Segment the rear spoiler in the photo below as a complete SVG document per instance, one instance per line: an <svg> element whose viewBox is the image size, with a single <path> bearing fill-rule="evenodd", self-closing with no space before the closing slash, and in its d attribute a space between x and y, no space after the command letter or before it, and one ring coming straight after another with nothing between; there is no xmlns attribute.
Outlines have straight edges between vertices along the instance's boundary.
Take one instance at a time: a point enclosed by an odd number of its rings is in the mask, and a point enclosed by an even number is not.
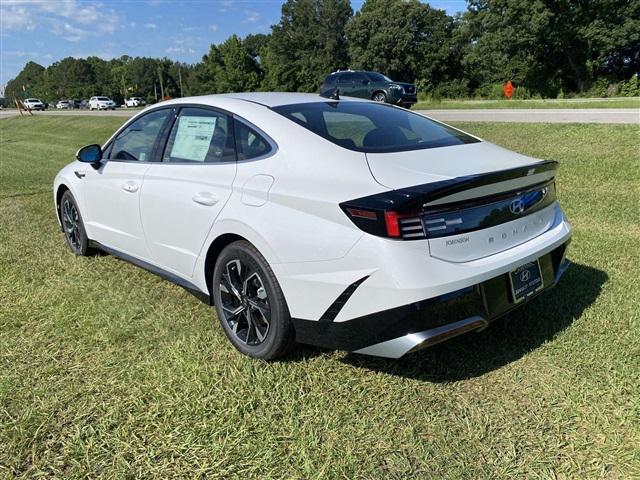
<svg viewBox="0 0 640 480"><path fill-rule="evenodd" d="M554 172L551 178L547 179L545 183L552 182L558 165L557 161L543 161L537 163L509 169L479 174L474 174L380 193L340 203L340 206L350 219L361 229L375 235L391 237L402 237L402 224L412 220L417 225L406 228L418 230L420 222L413 217L424 213L429 210L438 210L438 207L429 207L428 203L465 191L488 185L535 175L546 172ZM452 203L451 208L458 208Z"/></svg>
<svg viewBox="0 0 640 480"><path fill-rule="evenodd" d="M341 203L341 208L362 208L375 211L396 210L421 210L423 205L456 193L475 188L550 171L557 170L558 162L550 160L529 165L486 173L469 175L441 181L393 190Z"/></svg>

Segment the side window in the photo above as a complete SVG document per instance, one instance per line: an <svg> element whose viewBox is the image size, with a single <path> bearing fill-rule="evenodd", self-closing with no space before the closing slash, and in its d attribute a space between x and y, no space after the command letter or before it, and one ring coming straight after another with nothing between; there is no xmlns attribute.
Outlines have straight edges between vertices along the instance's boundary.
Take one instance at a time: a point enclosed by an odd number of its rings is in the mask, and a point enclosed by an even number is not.
<svg viewBox="0 0 640 480"><path fill-rule="evenodd" d="M205 163L236 161L236 156L233 133L228 115L205 109L188 107L182 109L173 127L164 151L163 162L182 162Z"/></svg>
<svg viewBox="0 0 640 480"><path fill-rule="evenodd" d="M151 156L154 144L160 132L165 121L172 111L171 109L165 108L148 113L127 126L115 139L112 143L110 150L109 159L135 161L152 161Z"/></svg>
<svg viewBox="0 0 640 480"><path fill-rule="evenodd" d="M362 84L366 81L368 81L368 79L364 74L356 73L354 76L353 80L358 84Z"/></svg>
<svg viewBox="0 0 640 480"><path fill-rule="evenodd" d="M338 80L338 84L351 84L355 79L356 75L353 73L348 73L341 75Z"/></svg>
<svg viewBox="0 0 640 480"><path fill-rule="evenodd" d="M236 120L235 124L236 146L239 160L247 160L265 155L271 151L272 149L271 145L259 134L254 130L243 123Z"/></svg>
<svg viewBox="0 0 640 480"><path fill-rule="evenodd" d="M325 79L324 82L326 86L330 86L334 84L335 84L336 79L336 75L330 74L332 75L328 75Z"/></svg>

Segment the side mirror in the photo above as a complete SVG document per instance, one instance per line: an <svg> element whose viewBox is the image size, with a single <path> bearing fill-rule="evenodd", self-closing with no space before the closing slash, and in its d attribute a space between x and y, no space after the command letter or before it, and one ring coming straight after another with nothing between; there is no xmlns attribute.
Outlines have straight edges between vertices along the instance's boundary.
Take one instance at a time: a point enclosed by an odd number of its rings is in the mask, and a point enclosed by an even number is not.
<svg viewBox="0 0 640 480"><path fill-rule="evenodd" d="M87 163L96 164L102 159L102 151L100 145L95 144L91 144L83 147L78 150L76 154L76 159L81 162Z"/></svg>

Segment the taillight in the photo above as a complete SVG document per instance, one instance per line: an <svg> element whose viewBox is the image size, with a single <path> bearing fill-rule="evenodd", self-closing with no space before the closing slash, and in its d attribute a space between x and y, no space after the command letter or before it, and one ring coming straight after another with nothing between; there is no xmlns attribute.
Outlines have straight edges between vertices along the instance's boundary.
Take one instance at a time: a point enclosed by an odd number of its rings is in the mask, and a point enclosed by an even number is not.
<svg viewBox="0 0 640 480"><path fill-rule="evenodd" d="M409 225L417 221L422 234L421 222L417 213L399 213L393 210L376 211L367 209L342 206L345 212L358 228L373 235L381 236L398 239L407 237L406 228L416 228ZM417 235L410 235L417 232L410 232L409 235L414 237Z"/></svg>
<svg viewBox="0 0 640 480"><path fill-rule="evenodd" d="M397 212L393 211L385 211L384 214L385 223L387 235L390 237L400 237L400 229L398 221L399 219Z"/></svg>

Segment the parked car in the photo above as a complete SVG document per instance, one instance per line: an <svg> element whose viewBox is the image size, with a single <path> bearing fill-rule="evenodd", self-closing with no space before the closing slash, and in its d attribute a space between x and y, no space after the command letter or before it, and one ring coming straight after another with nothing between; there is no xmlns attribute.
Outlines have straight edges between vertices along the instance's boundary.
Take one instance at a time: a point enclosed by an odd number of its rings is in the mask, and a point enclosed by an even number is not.
<svg viewBox="0 0 640 480"><path fill-rule="evenodd" d="M130 97L132 98L125 99L125 107L138 107L146 105L146 103L142 98L138 97Z"/></svg>
<svg viewBox="0 0 640 480"><path fill-rule="evenodd" d="M515 153L457 129L395 106L354 99L329 100L312 94L280 93L241 93L177 99L159 103L133 117L103 144L81 147L74 160L57 174L52 190L59 224L74 255L87 255L95 248L111 253L181 285L214 307L225 334L240 353L269 360L283 355L295 342L395 358L466 332L483 330L495 319L523 305L557 284L568 265L565 256L572 230L556 198L556 164Z"/></svg>
<svg viewBox="0 0 640 480"><path fill-rule="evenodd" d="M330 97L338 92L338 96L346 96L363 98L381 102L389 103L409 108L417 102L417 90L415 84L394 81L379 72L346 70L333 72L326 77L320 89L320 95Z"/></svg>
<svg viewBox="0 0 640 480"><path fill-rule="evenodd" d="M24 106L27 110L37 110L42 111L46 109L45 105L40 99L36 98L27 98L22 102Z"/></svg>
<svg viewBox="0 0 640 480"><path fill-rule="evenodd" d="M115 102L108 97L104 96L95 96L90 98L89 102L89 106L90 110L106 110L108 109L115 110L117 106Z"/></svg>
<svg viewBox="0 0 640 480"><path fill-rule="evenodd" d="M78 107L80 109L89 109L89 100L87 99L83 99L85 100L81 100Z"/></svg>
<svg viewBox="0 0 640 480"><path fill-rule="evenodd" d="M68 109L72 108L71 101L67 100L61 100L56 103L56 109Z"/></svg>

